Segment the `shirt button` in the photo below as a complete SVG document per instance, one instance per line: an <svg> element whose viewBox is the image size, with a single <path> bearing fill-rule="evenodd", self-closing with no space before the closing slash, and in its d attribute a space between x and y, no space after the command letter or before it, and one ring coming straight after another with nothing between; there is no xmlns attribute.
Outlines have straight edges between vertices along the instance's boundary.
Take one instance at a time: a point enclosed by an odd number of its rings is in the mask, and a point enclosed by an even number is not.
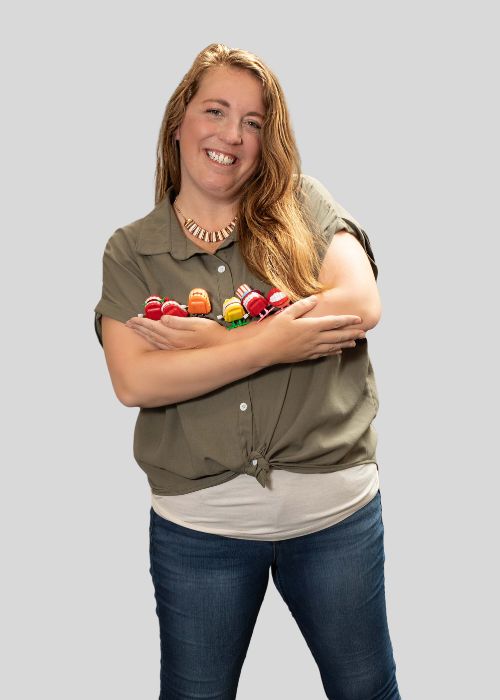
<svg viewBox="0 0 500 700"><path fill-rule="evenodd" d="M258 464L258 460L257 459L253 459L252 461L252 465L256 466Z"/></svg>
<svg viewBox="0 0 500 700"><path fill-rule="evenodd" d="M226 269L224 265L220 265L218 268L218 272L221 273L223 273L225 270Z"/></svg>
<svg viewBox="0 0 500 700"><path fill-rule="evenodd" d="M240 404L240 409L241 411L245 411L247 408L247 404L243 402L241 403Z"/></svg>

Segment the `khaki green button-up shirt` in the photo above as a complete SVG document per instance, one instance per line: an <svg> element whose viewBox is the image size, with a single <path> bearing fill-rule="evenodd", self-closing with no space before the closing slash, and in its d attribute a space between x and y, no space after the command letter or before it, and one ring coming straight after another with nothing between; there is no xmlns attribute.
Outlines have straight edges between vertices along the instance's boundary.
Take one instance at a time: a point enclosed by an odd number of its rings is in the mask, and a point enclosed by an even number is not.
<svg viewBox="0 0 500 700"><path fill-rule="evenodd" d="M146 474L152 491L160 495L180 495L220 484L244 473L252 475L265 487L270 468L303 473L326 473L376 461L377 434L372 424L378 409L377 389L366 340L360 340L354 348L343 349L342 355L271 366L205 394L176 404L139 410L134 435L134 458ZM145 299L151 295L167 296L185 304L192 287L202 287L208 292L212 307L209 317L218 321L224 300L235 295L235 291L243 282L267 295L271 285L249 272L239 252L238 225L213 255L204 251L184 235L172 206L176 192L170 187L165 198L146 216L118 229L109 239L104 251L102 296L95 308L95 330L102 346L101 316L108 316L122 322L142 312ZM378 272L368 236L353 217L335 201L319 181L307 175L301 175L304 200L329 241L338 230L345 228L358 238L367 253L376 279Z"/></svg>

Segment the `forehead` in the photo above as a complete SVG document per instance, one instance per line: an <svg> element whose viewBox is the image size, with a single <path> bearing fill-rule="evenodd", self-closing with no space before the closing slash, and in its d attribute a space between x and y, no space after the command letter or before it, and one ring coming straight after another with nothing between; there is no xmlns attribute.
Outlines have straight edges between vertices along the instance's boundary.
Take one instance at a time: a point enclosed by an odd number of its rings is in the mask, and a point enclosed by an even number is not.
<svg viewBox="0 0 500 700"><path fill-rule="evenodd" d="M216 99L225 98L233 105L232 97L235 103L239 103L242 105L258 103L259 107L263 107L262 94L262 87L258 78L249 71L244 69L222 66L208 68L201 78L197 94L198 101L210 98Z"/></svg>

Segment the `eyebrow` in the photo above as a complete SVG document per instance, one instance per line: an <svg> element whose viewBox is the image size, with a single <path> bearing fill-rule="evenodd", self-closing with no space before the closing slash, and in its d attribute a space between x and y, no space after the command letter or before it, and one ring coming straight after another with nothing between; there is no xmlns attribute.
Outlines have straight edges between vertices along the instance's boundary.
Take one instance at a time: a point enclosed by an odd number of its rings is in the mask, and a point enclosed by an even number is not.
<svg viewBox="0 0 500 700"><path fill-rule="evenodd" d="M226 100L213 98L215 99L210 98L205 100L201 103L203 104L207 102L215 102L220 104L226 107L230 108L230 104ZM266 118L262 114L254 111L251 111L246 114L246 116L257 116L262 118L262 119Z"/></svg>

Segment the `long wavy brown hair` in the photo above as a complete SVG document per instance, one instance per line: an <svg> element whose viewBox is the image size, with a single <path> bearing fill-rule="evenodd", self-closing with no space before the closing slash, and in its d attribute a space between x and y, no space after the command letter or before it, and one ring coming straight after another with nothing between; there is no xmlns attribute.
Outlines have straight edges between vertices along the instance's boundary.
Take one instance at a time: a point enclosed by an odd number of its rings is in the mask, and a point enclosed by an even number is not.
<svg viewBox="0 0 500 700"><path fill-rule="evenodd" d="M204 72L209 68L221 66L248 70L261 81L266 116L261 129L261 159L256 171L242 187L238 207L239 246L241 254L251 272L287 294L291 302L314 293L323 291L326 287L317 279L326 249L325 240L317 224L309 215L300 194L301 160L296 143L283 91L276 76L256 55L241 49L230 48L225 45L212 43L200 52L172 95L166 107L159 134L155 178L155 204L160 203L171 184L179 194L181 183L180 156L178 143L175 138L176 129L181 125L187 106L197 91Z"/></svg>

